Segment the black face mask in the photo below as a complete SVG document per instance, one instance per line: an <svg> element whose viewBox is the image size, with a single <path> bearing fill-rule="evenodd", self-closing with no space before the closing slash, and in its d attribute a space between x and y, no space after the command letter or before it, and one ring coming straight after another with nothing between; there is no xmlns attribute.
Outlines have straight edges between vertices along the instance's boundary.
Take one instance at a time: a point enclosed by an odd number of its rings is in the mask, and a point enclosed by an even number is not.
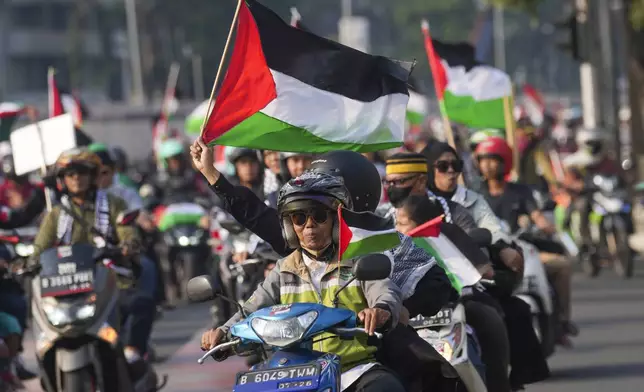
<svg viewBox="0 0 644 392"><path fill-rule="evenodd" d="M387 195L389 200L394 207L399 207L402 202L407 198L408 198L411 193L413 186L407 187L391 187L387 188Z"/></svg>

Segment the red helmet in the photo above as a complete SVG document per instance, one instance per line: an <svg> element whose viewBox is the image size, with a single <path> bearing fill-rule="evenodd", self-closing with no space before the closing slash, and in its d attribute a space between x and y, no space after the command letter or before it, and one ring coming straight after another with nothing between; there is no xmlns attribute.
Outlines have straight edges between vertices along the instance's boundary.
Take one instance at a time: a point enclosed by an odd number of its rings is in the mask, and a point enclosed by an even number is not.
<svg viewBox="0 0 644 392"><path fill-rule="evenodd" d="M505 139L498 137L490 137L478 145L475 151L476 156L480 159L486 156L494 156L500 158L504 166L504 176L507 176L511 171L513 167L513 155L511 147L508 144Z"/></svg>

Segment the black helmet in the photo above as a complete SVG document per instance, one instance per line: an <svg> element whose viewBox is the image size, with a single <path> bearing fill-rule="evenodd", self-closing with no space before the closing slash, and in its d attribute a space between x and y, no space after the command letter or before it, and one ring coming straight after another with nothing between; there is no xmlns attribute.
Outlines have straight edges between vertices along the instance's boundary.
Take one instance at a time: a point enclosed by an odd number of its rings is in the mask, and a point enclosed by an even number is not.
<svg viewBox="0 0 644 392"><path fill-rule="evenodd" d="M299 241L294 229L293 224L286 214L289 212L299 210L303 208L310 208L312 203L318 203L324 205L330 209L335 210L341 205L351 209L352 200L348 190L345 186L342 178L324 173L314 172L309 171L304 173L300 176L291 180L280 189L278 200L278 212L281 218L281 223L283 232L283 236L289 247L295 249L299 247ZM334 242L337 243L339 232L336 220L333 228Z"/></svg>
<svg viewBox="0 0 644 392"><path fill-rule="evenodd" d="M312 162L310 171L325 173L342 177L352 199L354 211L359 212L369 211L374 212L380 201L382 191L380 174L375 166L366 158L359 153L351 151L340 150L324 154Z"/></svg>
<svg viewBox="0 0 644 392"><path fill-rule="evenodd" d="M15 168L14 164L13 155L9 154L2 157L1 163L1 167L3 175L7 178L15 178L16 176Z"/></svg>
<svg viewBox="0 0 644 392"><path fill-rule="evenodd" d="M247 157L260 162L259 156L257 151L253 149L247 148L235 148L228 157L228 159L231 164L235 164L237 160L243 157Z"/></svg>
<svg viewBox="0 0 644 392"><path fill-rule="evenodd" d="M113 147L111 150L112 156L114 160L116 168L121 171L123 171L127 169L128 165L128 160L127 155L124 150L120 147Z"/></svg>

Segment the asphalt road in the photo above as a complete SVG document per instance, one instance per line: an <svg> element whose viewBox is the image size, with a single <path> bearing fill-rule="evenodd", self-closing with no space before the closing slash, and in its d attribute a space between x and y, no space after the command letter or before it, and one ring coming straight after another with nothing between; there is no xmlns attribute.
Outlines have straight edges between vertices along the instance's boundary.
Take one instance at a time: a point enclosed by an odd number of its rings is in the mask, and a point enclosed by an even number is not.
<svg viewBox="0 0 644 392"><path fill-rule="evenodd" d="M573 316L582 332L574 341L575 347L570 350L560 348L550 360L552 376L548 381L526 387L528 392L644 392L644 262L639 262L636 277L626 281L618 278L608 269L599 278L591 280L578 273L574 278L573 299ZM198 344L200 333L209 323L209 314L207 305L188 305L167 313L156 325L153 340L158 353L166 361L156 365L158 372L170 376L166 391L200 392L204 391L229 391L235 373L245 367L241 358L231 358L220 364L209 360L203 365L197 365L196 360L200 355ZM38 382L30 382L28 391L39 391ZM34 366L33 355L27 354L25 359ZM31 342L27 342L27 350L33 347Z"/></svg>

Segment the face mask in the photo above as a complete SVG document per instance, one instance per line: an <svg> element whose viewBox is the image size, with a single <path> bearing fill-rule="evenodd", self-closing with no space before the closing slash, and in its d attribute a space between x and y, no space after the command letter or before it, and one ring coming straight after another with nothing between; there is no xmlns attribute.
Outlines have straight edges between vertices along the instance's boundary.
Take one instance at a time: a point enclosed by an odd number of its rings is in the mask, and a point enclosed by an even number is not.
<svg viewBox="0 0 644 392"><path fill-rule="evenodd" d="M398 207L406 198L408 198L411 193L413 187L391 187L387 188L387 195L389 200L394 207Z"/></svg>

